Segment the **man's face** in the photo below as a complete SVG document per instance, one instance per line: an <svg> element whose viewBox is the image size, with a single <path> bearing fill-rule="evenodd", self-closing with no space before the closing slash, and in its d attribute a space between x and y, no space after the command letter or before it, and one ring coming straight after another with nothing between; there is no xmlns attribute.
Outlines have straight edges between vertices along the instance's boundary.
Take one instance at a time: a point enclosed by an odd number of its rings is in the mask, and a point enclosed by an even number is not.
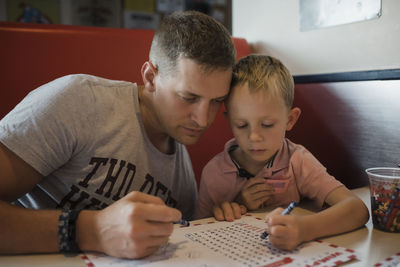
<svg viewBox="0 0 400 267"><path fill-rule="evenodd" d="M161 132L166 134L183 144L188 145L196 143L204 131L211 125L215 118L223 101L228 94L232 73L232 69L222 70L216 70L205 72L201 67L192 60L182 57L177 60L176 71L163 76L157 75L154 82L155 89L153 97L155 110L160 125L158 127Z"/></svg>

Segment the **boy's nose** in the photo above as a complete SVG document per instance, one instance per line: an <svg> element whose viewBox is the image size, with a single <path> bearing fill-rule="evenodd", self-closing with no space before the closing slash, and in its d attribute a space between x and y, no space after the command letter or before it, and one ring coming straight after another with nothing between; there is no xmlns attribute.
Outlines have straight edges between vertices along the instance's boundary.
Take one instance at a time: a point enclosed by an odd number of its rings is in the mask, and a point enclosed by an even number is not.
<svg viewBox="0 0 400 267"><path fill-rule="evenodd" d="M255 142L253 141L258 141L262 140L262 136L260 135L258 131L254 130L251 130L249 134L249 140Z"/></svg>

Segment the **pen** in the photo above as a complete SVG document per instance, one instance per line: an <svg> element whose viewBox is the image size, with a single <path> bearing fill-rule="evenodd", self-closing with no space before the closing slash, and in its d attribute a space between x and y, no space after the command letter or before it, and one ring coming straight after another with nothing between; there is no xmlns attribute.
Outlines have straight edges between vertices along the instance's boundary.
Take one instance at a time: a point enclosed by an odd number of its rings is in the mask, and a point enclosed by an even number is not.
<svg viewBox="0 0 400 267"><path fill-rule="evenodd" d="M294 202L291 202L287 208L280 214L282 215L286 215L290 214L290 213L293 209L293 208L297 206L297 202L296 201L292 201ZM269 234L265 231L261 234L260 238L265 239L268 235Z"/></svg>
<svg viewBox="0 0 400 267"><path fill-rule="evenodd" d="M190 222L186 220L182 219L178 220L180 221L174 222L172 223L177 224L181 224L181 225L186 227L190 226Z"/></svg>

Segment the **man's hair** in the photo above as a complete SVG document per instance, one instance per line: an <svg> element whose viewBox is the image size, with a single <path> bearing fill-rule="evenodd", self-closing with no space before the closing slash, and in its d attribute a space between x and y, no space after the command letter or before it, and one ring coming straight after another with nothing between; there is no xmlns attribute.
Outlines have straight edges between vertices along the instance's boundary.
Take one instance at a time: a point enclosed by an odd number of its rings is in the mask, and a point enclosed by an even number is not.
<svg viewBox="0 0 400 267"><path fill-rule="evenodd" d="M206 14L194 11L184 11L182 12L175 12L165 17L161 22L159 27L156 31L153 40L150 51L150 60L155 66L161 74L165 73L167 74L175 69L179 56L190 59L201 66L206 71L210 71L218 69L226 70L233 67L235 61L236 53L230 33L227 30L222 24Z"/></svg>
<svg viewBox="0 0 400 267"><path fill-rule="evenodd" d="M264 55L248 55L248 56L241 58L236 64L233 69L233 73L231 85L231 88L238 85L243 85L247 83L250 92L256 92L260 90L274 94L277 94L282 97L286 105L289 109L292 107L294 98L294 81L292 76L288 70L281 61L273 57Z"/></svg>

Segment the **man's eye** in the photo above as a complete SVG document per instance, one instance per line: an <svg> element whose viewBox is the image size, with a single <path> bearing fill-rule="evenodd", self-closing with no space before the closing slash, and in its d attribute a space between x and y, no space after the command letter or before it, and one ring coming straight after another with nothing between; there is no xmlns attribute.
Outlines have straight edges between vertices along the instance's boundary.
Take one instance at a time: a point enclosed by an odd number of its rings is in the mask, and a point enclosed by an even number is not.
<svg viewBox="0 0 400 267"><path fill-rule="evenodd" d="M218 103L222 103L220 104L224 103L225 99L214 99L214 102Z"/></svg>
<svg viewBox="0 0 400 267"><path fill-rule="evenodd" d="M190 102L194 102L198 99L195 97L187 97L181 96L181 98L185 101Z"/></svg>

